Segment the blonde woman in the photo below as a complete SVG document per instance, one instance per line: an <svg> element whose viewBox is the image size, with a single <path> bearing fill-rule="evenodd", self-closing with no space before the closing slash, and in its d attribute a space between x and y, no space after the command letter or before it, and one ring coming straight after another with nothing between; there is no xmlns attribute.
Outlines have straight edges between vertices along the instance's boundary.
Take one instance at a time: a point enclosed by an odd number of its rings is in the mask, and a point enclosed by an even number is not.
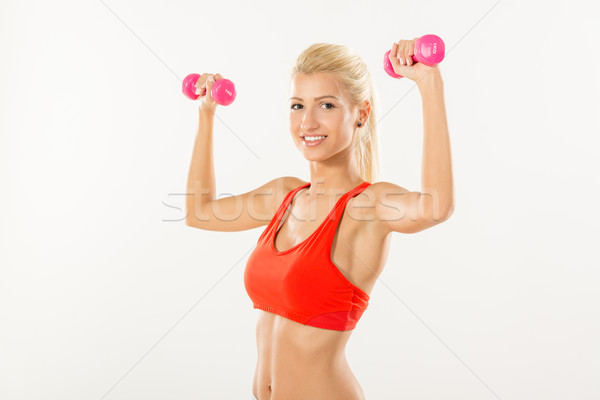
<svg viewBox="0 0 600 400"><path fill-rule="evenodd" d="M412 192L391 182L378 182L377 108L370 74L361 58L345 46L325 43L313 44L300 54L291 74L289 113L291 139L301 154L308 162L310 181L288 176L276 178L249 192L216 200L212 147L213 121L216 104L210 94L212 86L222 75L203 74L196 83L199 90L206 93L199 102L199 127L188 177L187 225L201 229L219 231L240 231L267 225L248 259L244 273L245 288L258 314L256 329L258 357L252 387L252 400L363 400L365 394L345 359L345 346L368 304L372 289L385 264L392 232L416 233L447 220L454 210L450 147L443 95L443 84L439 68L411 63L415 39L395 42L389 56L396 73L417 82L423 105L424 130L421 191Z"/></svg>

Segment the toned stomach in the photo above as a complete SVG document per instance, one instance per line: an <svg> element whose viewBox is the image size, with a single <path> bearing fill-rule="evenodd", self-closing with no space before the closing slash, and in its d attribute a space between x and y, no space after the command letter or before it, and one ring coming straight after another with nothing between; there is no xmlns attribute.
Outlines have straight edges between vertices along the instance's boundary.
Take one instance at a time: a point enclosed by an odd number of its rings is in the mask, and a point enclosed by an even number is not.
<svg viewBox="0 0 600 400"><path fill-rule="evenodd" d="M363 391L351 370L345 358L345 346L352 332L323 329L301 324L272 313L257 309L259 313L256 330L258 357L252 388L253 394L260 400L331 400L335 399L356 400L364 400Z"/></svg>

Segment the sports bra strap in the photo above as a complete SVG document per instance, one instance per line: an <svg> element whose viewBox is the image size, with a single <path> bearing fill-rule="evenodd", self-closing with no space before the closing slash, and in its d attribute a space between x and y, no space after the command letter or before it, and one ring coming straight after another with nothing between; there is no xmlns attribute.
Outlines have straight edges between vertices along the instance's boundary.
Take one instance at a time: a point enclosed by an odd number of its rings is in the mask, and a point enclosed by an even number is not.
<svg viewBox="0 0 600 400"><path fill-rule="evenodd" d="M307 245L312 242L321 243L318 245L323 247L326 251L330 251L334 236L347 203L352 197L357 195L370 185L370 182L366 181L341 196L336 202L333 208L328 214L322 224L303 242ZM282 223L282 219L290 204L299 190L303 189L310 186L310 182L291 190L282 203L278 211L272 227L272 235L275 235ZM320 238L320 240L315 239Z"/></svg>
<svg viewBox="0 0 600 400"><path fill-rule="evenodd" d="M296 188L291 190L284 198L284 199L280 205L275 215L275 220L279 222L282 218L297 192L302 189L309 186L310 182L308 183L300 186Z"/></svg>
<svg viewBox="0 0 600 400"><path fill-rule="evenodd" d="M343 215L347 204L350 199L360 193L372 183L369 182L363 182L362 184L346 193L339 199L327 220L320 233L326 240L324 243L325 248L330 249L338 226Z"/></svg>

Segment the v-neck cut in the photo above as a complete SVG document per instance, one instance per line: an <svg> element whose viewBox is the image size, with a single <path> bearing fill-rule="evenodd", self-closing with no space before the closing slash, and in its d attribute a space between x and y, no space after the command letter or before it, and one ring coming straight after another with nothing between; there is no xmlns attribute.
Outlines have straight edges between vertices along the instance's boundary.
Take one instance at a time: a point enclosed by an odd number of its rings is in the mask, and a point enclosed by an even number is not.
<svg viewBox="0 0 600 400"><path fill-rule="evenodd" d="M307 242L320 232L337 208L343 199L350 193L366 184L369 181L365 181L354 188L342 195L336 202L325 218L312 234L302 241L288 249L280 251L276 249L275 243L277 235L285 223L289 213L291 210L290 208L293 202L303 188L304 189L311 186L310 182L300 187L293 197L287 205L286 209L281 218L277 221L277 225L270 241L272 249L276 255L282 255L294 250Z"/></svg>

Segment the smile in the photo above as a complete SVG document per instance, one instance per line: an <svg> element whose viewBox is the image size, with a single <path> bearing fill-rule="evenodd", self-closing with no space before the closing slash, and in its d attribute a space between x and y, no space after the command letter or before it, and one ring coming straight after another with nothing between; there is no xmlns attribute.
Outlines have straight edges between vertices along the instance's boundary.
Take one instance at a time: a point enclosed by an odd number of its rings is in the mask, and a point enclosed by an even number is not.
<svg viewBox="0 0 600 400"><path fill-rule="evenodd" d="M306 146L310 147L315 146L323 142L327 137L326 135L322 135L320 136L304 136L302 139Z"/></svg>

